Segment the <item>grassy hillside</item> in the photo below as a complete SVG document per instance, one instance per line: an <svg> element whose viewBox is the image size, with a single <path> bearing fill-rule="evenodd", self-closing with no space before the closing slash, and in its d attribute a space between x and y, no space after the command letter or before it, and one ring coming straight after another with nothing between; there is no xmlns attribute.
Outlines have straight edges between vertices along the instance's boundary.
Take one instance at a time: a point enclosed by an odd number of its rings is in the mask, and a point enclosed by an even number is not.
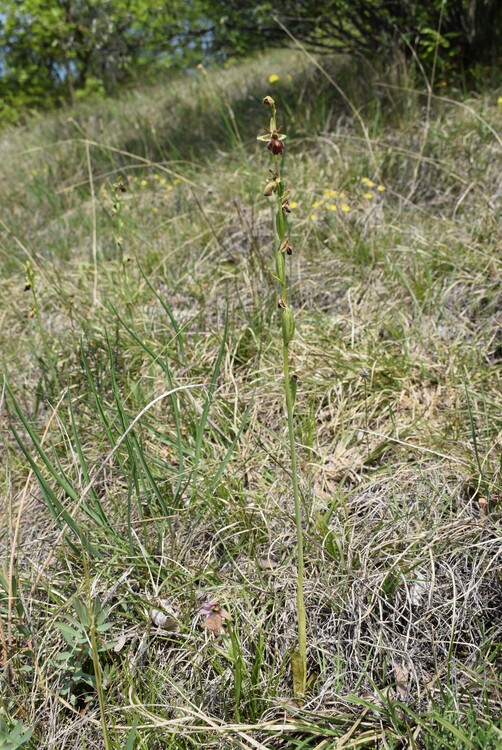
<svg viewBox="0 0 502 750"><path fill-rule="evenodd" d="M0 135L0 355L5 379L0 393L2 473L0 541L1 746L59 749L320 748L500 748L502 595L500 559L501 419L501 213L502 91L467 97L446 86L416 89L402 65L383 71L342 59L318 63L304 54L280 51L217 71L199 71L111 101L96 101ZM292 254L287 262L297 326L290 363L298 379L295 423L304 519L309 692L302 703L294 702L289 661L296 642L296 542L278 324L277 289L272 273L273 209L262 191L269 175L270 155L256 137L268 123L262 96L273 94L288 137L282 168L290 193ZM212 633L198 612L215 599L230 614L222 635Z"/></svg>

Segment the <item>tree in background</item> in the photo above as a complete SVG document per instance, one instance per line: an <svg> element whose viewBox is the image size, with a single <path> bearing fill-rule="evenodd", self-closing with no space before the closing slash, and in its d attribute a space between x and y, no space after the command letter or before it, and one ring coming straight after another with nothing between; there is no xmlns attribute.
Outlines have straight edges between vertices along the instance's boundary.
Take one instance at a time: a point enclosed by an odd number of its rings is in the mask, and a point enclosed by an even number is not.
<svg viewBox="0 0 502 750"><path fill-rule="evenodd" d="M270 2L249 3L245 0L77 0L0 0L0 94L6 107L10 105L16 108L44 106L74 99L75 95L97 91L108 93L160 63L185 66L205 56L213 60L242 55L262 48L287 44L291 40L283 28L316 51L345 51L368 57L384 54L391 56L399 48L419 57L426 71L430 71L438 50L451 67L464 72L479 64L494 64L502 46L502 0L323 0L282 0L277 6Z"/></svg>
<svg viewBox="0 0 502 750"><path fill-rule="evenodd" d="M451 66L459 70L467 71L477 64L495 64L502 48L502 0L324 0L322 4L315 0L284 0L276 5L270 2L251 4L243 0L225 0L211 3L209 13L214 23L214 46L231 54L238 54L251 48L283 45L288 38L284 31L284 26L299 41L318 51L339 51L355 53L367 57L378 55L392 55L399 49L418 55L426 69L431 67L436 48L450 60Z"/></svg>
<svg viewBox="0 0 502 750"><path fill-rule="evenodd" d="M195 41L204 37L204 26L198 22L201 12L198 1L171 0L167 3L162 0L0 0L0 45L2 57L0 71L0 94L4 100L22 108L43 106L64 100L73 101L76 93L99 91L111 93L120 85L161 59L183 61L183 37L189 34L193 50Z"/></svg>

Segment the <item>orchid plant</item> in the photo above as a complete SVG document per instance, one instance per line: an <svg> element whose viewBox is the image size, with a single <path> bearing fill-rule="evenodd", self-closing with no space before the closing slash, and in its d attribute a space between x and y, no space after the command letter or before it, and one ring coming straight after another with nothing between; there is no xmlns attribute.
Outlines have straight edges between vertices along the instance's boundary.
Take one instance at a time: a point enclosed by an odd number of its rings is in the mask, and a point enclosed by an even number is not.
<svg viewBox="0 0 502 750"><path fill-rule="evenodd" d="M297 539L297 602L298 644L292 656L293 689L296 696L300 697L305 693L306 683L306 618L303 588L304 569L302 515L298 483L294 421L294 413L297 379L294 375L290 375L289 348L295 332L295 320L293 312L288 303L288 288L285 256L293 253L288 234L288 217L291 212L289 201L289 192L285 187L281 172L281 158L284 152L286 135L282 131L282 126L277 126L276 104L272 97L266 96L262 103L271 110L270 122L263 135L258 136L258 140L266 142L273 161L273 166L263 192L264 196L271 198L275 197L277 208L275 216L275 229L277 236L275 251L275 272L274 277L280 287L278 305L281 315L283 368L290 451L291 470Z"/></svg>

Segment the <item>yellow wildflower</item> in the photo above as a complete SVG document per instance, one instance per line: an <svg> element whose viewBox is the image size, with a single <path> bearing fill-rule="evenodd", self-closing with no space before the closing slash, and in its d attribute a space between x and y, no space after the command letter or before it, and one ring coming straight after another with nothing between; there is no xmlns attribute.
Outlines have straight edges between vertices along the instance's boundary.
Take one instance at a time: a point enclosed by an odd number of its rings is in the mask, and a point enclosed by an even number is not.
<svg viewBox="0 0 502 750"><path fill-rule="evenodd" d="M326 189L325 188L324 193L325 198L332 198L337 197L338 194L337 191L330 189Z"/></svg>
<svg viewBox="0 0 502 750"><path fill-rule="evenodd" d="M147 184L147 180L143 179L142 179L140 183L141 187L145 187Z"/></svg>
<svg viewBox="0 0 502 750"><path fill-rule="evenodd" d="M298 202L294 201L290 201L289 203L289 207L292 209L294 209L298 207Z"/></svg>
<svg viewBox="0 0 502 750"><path fill-rule="evenodd" d="M328 210L335 211L337 211L337 207L336 204L330 204L327 206Z"/></svg>
<svg viewBox="0 0 502 750"><path fill-rule="evenodd" d="M384 192L385 190L386 189L384 185L380 184L379 186L378 184L377 191L380 192Z"/></svg>
<svg viewBox="0 0 502 750"><path fill-rule="evenodd" d="M311 213L309 218L314 221L317 220L317 215L313 213Z"/></svg>
<svg viewBox="0 0 502 750"><path fill-rule="evenodd" d="M271 84L278 82L280 79L280 77L279 76L275 74L271 74L268 78L268 82Z"/></svg>
<svg viewBox="0 0 502 750"><path fill-rule="evenodd" d="M374 197L372 192L367 192L363 194L363 197L369 200L370 200Z"/></svg>
<svg viewBox="0 0 502 750"><path fill-rule="evenodd" d="M351 207L346 203L343 203L341 207L341 210L346 213L350 212L351 211Z"/></svg>
<svg viewBox="0 0 502 750"><path fill-rule="evenodd" d="M497 100L497 102L498 106L502 106L502 96L499 96Z"/></svg>
<svg viewBox="0 0 502 750"><path fill-rule="evenodd" d="M373 188L374 186L374 182L370 179L366 177L362 177L361 179L361 183L365 186L369 188Z"/></svg>
<svg viewBox="0 0 502 750"><path fill-rule="evenodd" d="M312 208L316 208L322 205L320 201L314 201L312 204Z"/></svg>

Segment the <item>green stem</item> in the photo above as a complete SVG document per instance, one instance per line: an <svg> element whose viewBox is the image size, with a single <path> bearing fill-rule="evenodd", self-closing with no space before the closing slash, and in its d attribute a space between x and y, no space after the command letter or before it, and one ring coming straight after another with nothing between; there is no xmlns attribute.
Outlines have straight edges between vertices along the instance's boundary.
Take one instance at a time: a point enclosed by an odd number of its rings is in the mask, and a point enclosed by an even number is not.
<svg viewBox="0 0 502 750"><path fill-rule="evenodd" d="M290 446L291 464L293 491L297 537L297 607L298 629L298 653L303 669L303 683L301 693L305 693L306 667L306 617L303 588L304 568L303 543L302 514L298 484L296 454L295 436L293 416L294 408L289 375L289 350L287 346L283 346L283 358L286 400Z"/></svg>
<svg viewBox="0 0 502 750"><path fill-rule="evenodd" d="M105 750L111 750L110 738L108 732L104 692L101 677L101 666L99 660L99 654L96 633L95 615L92 601L90 604L90 631L92 658L94 669L96 689L100 711L101 724L103 733L103 738Z"/></svg>

